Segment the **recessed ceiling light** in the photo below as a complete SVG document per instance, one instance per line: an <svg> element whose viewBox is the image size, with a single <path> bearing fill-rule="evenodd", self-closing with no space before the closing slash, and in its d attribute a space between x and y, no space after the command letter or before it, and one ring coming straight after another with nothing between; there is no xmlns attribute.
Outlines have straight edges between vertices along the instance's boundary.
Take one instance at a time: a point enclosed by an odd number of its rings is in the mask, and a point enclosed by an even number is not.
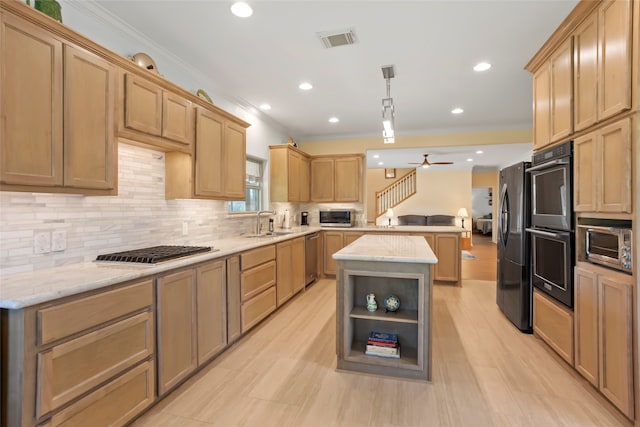
<svg viewBox="0 0 640 427"><path fill-rule="evenodd" d="M378 165L384 165L384 162L378 162Z"/></svg>
<svg viewBox="0 0 640 427"><path fill-rule="evenodd" d="M485 153L481 150L478 150L474 153L478 154L482 154Z"/></svg>
<svg viewBox="0 0 640 427"><path fill-rule="evenodd" d="M329 117L329 122L332 123L338 123L339 121L340 120L336 117L331 117L330 119Z"/></svg>
<svg viewBox="0 0 640 427"><path fill-rule="evenodd" d="M485 71L491 68L491 64L486 62L480 62L473 67L474 71L480 72Z"/></svg>
<svg viewBox="0 0 640 427"><path fill-rule="evenodd" d="M259 108L263 110L270 110L272 108L270 104L264 103L260 105Z"/></svg>
<svg viewBox="0 0 640 427"><path fill-rule="evenodd" d="M301 90L305 90L305 91L309 90L313 88L312 84L311 84L308 82L304 82L300 84L299 87Z"/></svg>
<svg viewBox="0 0 640 427"><path fill-rule="evenodd" d="M467 158L466 160L467 162L471 162L474 160L471 158Z"/></svg>
<svg viewBox="0 0 640 427"><path fill-rule="evenodd" d="M381 157L380 156L376 154L372 156L374 157L373 158L377 159L377 158Z"/></svg>
<svg viewBox="0 0 640 427"><path fill-rule="evenodd" d="M463 109L458 107L459 108L455 108L452 110L451 111L452 114L460 114L464 112L464 110Z"/></svg>
<svg viewBox="0 0 640 427"><path fill-rule="evenodd" d="M243 2L236 2L231 5L231 11L235 16L244 18L249 17L252 15L253 11L251 7L247 3Z"/></svg>

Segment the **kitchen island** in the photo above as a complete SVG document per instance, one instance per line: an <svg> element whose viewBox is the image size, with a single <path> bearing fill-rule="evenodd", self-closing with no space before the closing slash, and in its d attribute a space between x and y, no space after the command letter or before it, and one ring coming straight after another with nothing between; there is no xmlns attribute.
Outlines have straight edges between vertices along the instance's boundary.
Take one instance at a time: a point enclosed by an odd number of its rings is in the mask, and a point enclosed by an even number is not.
<svg viewBox="0 0 640 427"><path fill-rule="evenodd" d="M338 370L350 371L423 380L431 380L431 332L432 270L438 260L424 238L419 236L377 235L365 235L332 255L338 266L336 281L336 345ZM398 352L391 357L380 355L367 355L369 338L372 331L397 338ZM386 311L383 300L392 295L398 298L401 304L396 311ZM377 308L368 305L371 293L375 295Z"/></svg>

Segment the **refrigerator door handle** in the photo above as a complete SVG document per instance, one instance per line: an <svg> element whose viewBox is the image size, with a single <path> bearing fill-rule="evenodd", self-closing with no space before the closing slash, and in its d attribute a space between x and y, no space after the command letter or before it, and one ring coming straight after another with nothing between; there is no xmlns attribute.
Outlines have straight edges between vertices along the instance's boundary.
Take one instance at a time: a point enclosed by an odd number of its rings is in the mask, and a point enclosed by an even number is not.
<svg viewBox="0 0 640 427"><path fill-rule="evenodd" d="M531 233L554 238L558 239L562 237L557 233L550 232L537 229L533 228L525 228L526 231Z"/></svg>
<svg viewBox="0 0 640 427"><path fill-rule="evenodd" d="M507 191L507 186L508 185L504 184L501 192L500 213L500 237L503 243L503 246L506 246L507 241L509 233L509 210L508 206L509 198Z"/></svg>

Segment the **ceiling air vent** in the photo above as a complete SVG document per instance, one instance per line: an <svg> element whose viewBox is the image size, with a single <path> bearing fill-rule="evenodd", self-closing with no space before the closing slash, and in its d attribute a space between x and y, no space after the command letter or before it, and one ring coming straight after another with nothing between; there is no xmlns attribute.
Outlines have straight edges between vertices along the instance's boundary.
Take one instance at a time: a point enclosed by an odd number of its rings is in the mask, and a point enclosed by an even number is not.
<svg viewBox="0 0 640 427"><path fill-rule="evenodd" d="M347 30L340 30L325 32L321 32L317 33L325 48L332 48L340 46L349 45L357 43L357 38L354 31L351 29Z"/></svg>

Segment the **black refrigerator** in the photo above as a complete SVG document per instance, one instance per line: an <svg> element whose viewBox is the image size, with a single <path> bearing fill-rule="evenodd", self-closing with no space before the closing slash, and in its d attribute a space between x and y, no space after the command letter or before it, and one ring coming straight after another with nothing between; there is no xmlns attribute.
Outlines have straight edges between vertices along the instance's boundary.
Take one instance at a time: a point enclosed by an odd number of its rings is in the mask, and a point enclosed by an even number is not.
<svg viewBox="0 0 640 427"><path fill-rule="evenodd" d="M529 239L526 229L530 224L530 175L525 170L530 166L530 162L521 162L500 170L499 191L500 199L498 223L497 268L497 304L506 317L521 331L530 333L532 329L532 287L530 282Z"/></svg>

